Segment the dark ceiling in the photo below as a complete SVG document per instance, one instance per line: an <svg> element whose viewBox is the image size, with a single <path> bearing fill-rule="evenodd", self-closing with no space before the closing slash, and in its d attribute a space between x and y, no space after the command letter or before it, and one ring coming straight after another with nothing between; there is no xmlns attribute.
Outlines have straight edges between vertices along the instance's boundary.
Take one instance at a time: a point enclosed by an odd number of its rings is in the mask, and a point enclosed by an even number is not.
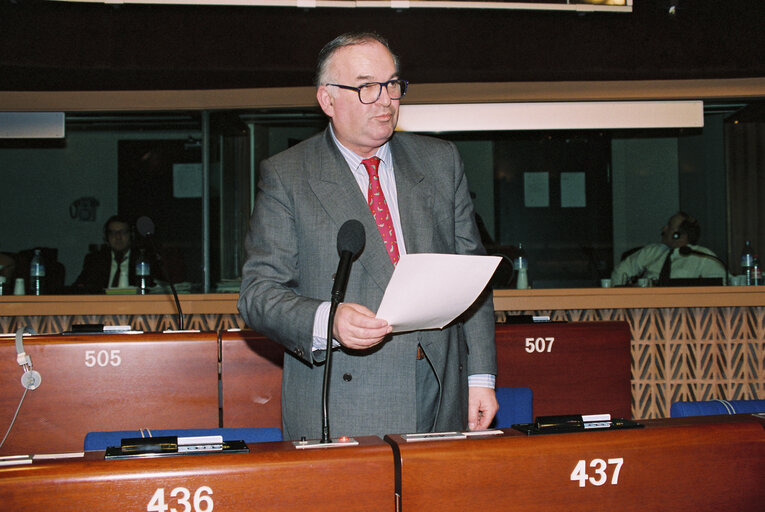
<svg viewBox="0 0 765 512"><path fill-rule="evenodd" d="M323 44L341 32L352 30L374 30L387 37L403 62L402 75L414 83L453 82L674 79L765 77L765 0L679 0L676 16L668 13L669 0L636 0L632 14L478 10L289 8L78 4L19 0L0 0L0 90L94 90L242 88L311 85L316 53Z"/></svg>

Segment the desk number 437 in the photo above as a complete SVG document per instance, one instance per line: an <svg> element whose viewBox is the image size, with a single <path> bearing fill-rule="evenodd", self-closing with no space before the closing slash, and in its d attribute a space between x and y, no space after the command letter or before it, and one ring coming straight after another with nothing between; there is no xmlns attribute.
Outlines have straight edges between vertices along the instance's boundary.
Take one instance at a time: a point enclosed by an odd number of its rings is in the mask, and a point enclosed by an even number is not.
<svg viewBox="0 0 765 512"><path fill-rule="evenodd" d="M611 485L617 485L621 468L623 463L623 458L610 458L607 462L602 459L593 459L587 464L587 460L579 460L570 476L570 480L579 482L579 487L585 487L587 482L596 486L601 486L608 482L608 472L609 466L614 466L611 475ZM594 474L588 476L587 469L588 465L594 472Z"/></svg>

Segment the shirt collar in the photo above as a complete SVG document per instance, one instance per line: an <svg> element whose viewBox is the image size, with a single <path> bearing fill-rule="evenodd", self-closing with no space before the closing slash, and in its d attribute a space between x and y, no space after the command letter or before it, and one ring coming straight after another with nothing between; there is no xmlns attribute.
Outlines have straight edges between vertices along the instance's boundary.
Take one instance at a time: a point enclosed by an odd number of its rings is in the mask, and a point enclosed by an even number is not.
<svg viewBox="0 0 765 512"><path fill-rule="evenodd" d="M128 261L130 254L131 249L129 247L125 252L121 261L122 262ZM112 260L116 262L116 252L113 250L111 250Z"/></svg>
<svg viewBox="0 0 765 512"><path fill-rule="evenodd" d="M335 135L331 121L329 124L329 129L332 139L353 172L357 169L365 158L359 155L342 145ZM391 155L389 141L386 141L383 145L378 148L374 156L376 156L383 162L383 167L390 166L391 160Z"/></svg>

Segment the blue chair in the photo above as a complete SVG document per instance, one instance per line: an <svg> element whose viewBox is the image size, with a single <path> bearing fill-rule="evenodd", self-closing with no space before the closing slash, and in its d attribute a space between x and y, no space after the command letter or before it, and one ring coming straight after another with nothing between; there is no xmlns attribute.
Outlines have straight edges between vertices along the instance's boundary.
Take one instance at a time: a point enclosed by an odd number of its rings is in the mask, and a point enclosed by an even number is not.
<svg viewBox="0 0 765 512"><path fill-rule="evenodd" d="M240 440L251 443L260 442L283 441L281 429L274 427L264 427L262 428L233 428L199 429L143 430L92 432L86 434L84 441L84 451L91 451L104 450L108 447L120 447L122 438L132 438L149 437L149 432L151 437L170 436L184 437L221 435L224 441Z"/></svg>
<svg viewBox="0 0 765 512"><path fill-rule="evenodd" d="M728 414L751 413L765 412L765 400L712 400L710 401L682 401L673 403L670 410L670 417L677 417L698 416Z"/></svg>
<svg viewBox="0 0 765 512"><path fill-rule="evenodd" d="M499 410L495 418L494 428L509 428L514 424L532 423L533 419L533 394L531 389L527 387L496 387L496 397L499 404Z"/></svg>

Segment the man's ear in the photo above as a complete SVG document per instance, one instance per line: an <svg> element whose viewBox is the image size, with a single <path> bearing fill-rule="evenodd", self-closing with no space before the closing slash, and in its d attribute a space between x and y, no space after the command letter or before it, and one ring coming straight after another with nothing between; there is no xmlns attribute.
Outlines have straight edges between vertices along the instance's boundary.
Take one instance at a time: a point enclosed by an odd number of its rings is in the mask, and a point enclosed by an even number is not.
<svg viewBox="0 0 765 512"><path fill-rule="evenodd" d="M319 87L318 86L316 95L318 103L326 115L331 118L334 116L334 99L326 86L323 85Z"/></svg>

